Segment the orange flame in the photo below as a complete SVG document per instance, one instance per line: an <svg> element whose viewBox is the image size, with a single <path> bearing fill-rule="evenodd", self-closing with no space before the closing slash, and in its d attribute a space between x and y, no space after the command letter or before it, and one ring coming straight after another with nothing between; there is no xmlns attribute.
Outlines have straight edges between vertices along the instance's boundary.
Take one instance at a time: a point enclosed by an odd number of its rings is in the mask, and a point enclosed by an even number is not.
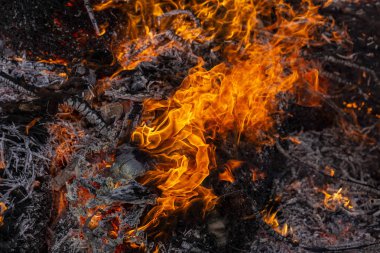
<svg viewBox="0 0 380 253"><path fill-rule="evenodd" d="M219 175L219 179L225 181L232 183L235 181L234 177L232 173L233 170L241 166L243 162L235 160L230 160L225 164L225 168L224 172L220 173Z"/></svg>
<svg viewBox="0 0 380 253"><path fill-rule="evenodd" d="M60 65L67 66L68 63L67 60L58 58L54 59L50 58L48 59L41 59L37 62L52 64L55 64Z"/></svg>
<svg viewBox="0 0 380 253"><path fill-rule="evenodd" d="M324 170L324 174L328 175L332 177L334 177L335 173L334 167L333 169L332 167L327 165L328 166L325 166Z"/></svg>
<svg viewBox="0 0 380 253"><path fill-rule="evenodd" d="M32 127L35 126L35 125L38 121L42 119L42 117L36 117L38 118L34 118L31 122L26 125L25 130L26 134L29 135L29 132Z"/></svg>
<svg viewBox="0 0 380 253"><path fill-rule="evenodd" d="M266 173L262 171L260 171L257 169L251 169L252 175L252 181L254 182L260 180L264 180L266 177Z"/></svg>
<svg viewBox="0 0 380 253"><path fill-rule="evenodd" d="M343 206L344 207L350 209L354 208L353 207L350 199L342 194L342 188L341 188L336 192L331 194L323 190L322 191L322 192L325 196L323 203L326 208L332 211L336 211L338 208Z"/></svg>
<svg viewBox="0 0 380 253"><path fill-rule="evenodd" d="M0 228L3 224L4 219L3 215L6 210L7 210L7 206L4 204L6 203L0 202Z"/></svg>
<svg viewBox="0 0 380 253"><path fill-rule="evenodd" d="M264 222L271 226L275 231L283 236L288 236L289 232L291 233L293 229L289 229L288 225L286 223L281 227L277 218L276 219L277 212L273 212L265 210L260 213L264 216L263 217Z"/></svg>
<svg viewBox="0 0 380 253"><path fill-rule="evenodd" d="M278 93L295 91L297 88L307 86L319 91L318 70L309 62L302 59L301 50L306 46L321 45L327 40L318 36L317 28L330 25L318 12L319 6L314 5L312 0L302 0L296 9L283 0L270 1L248 0L217 0L197 1L135 0L123 6L128 19L125 42L121 44L116 53L120 63L126 69L135 68L141 61L149 61L163 50L154 42L155 36L169 29L186 42L214 42L229 63L222 63L208 70L203 67L204 61L200 56L198 62L173 96L165 101L148 100L144 102L144 115L157 115L153 121L143 117L143 124L134 131L131 139L139 144L140 148L150 153L158 163L155 169L148 172L141 183L156 185L161 192L161 196L146 217L145 224L141 229L157 226L160 218L165 217L174 212L187 209L194 201L203 200L205 212L216 205L216 197L211 190L201 185L211 169L216 168L216 155L212 140L218 136L226 138L228 133L235 132L237 136L236 143L242 138L257 144L272 144L273 121L270 115L276 111L276 97ZM195 20L189 21L185 14L169 18L163 14L171 10L191 10L199 21L200 27ZM95 7L98 12L115 6L116 1L107 1ZM329 42L338 40L337 33L332 33L334 37L328 38ZM173 41L163 48L173 46Z"/></svg>

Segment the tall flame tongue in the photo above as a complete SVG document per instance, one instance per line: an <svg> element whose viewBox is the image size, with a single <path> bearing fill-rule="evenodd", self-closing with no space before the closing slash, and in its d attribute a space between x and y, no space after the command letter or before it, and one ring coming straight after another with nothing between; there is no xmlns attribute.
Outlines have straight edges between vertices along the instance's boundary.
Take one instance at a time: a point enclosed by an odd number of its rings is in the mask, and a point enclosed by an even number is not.
<svg viewBox="0 0 380 253"><path fill-rule="evenodd" d="M204 60L199 57L199 64L191 70L189 75L171 98L163 101L147 100L144 104L144 114L158 115L151 123L147 120L132 133L132 139L158 162L156 168L146 174L142 183L155 185L162 191L156 205L147 215L143 229L157 226L160 218L166 217L178 211L187 209L194 201L204 201L204 211L212 209L216 203L216 197L211 190L201 185L211 169L216 167L215 148L211 143L216 136L226 138L228 131L237 133L237 142L243 135L245 140L260 144L271 143L270 132L273 122L270 116L276 109L276 95L281 92L292 91L298 86L307 84L311 87L318 87L318 71L301 57L301 49L307 45L318 44L316 29L326 23L322 16L318 14L318 7L309 0L303 0L294 8L284 1L222 0L194 1L179 1L175 4L171 1L134 1L130 4L142 15L140 17L130 15L131 24L144 27L144 36L152 36L159 28L155 30L147 24L147 17L157 17L167 10L180 9L193 11L202 28L190 26L188 21L174 25L176 34L188 41L212 41L218 43L228 63L222 63L209 70L203 68ZM129 33L136 36L136 28L129 27ZM149 5L155 8L142 8Z"/></svg>

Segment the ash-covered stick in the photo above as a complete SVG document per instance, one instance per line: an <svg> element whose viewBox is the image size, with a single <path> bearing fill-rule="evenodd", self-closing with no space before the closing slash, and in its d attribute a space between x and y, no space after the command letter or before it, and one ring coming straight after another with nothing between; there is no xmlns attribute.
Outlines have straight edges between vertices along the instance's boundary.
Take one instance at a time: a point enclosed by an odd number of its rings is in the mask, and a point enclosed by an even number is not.
<svg viewBox="0 0 380 253"><path fill-rule="evenodd" d="M312 252L338 252L355 250L364 249L362 250L367 249L368 253L372 247L377 247L374 249L378 249L380 242L380 241L375 241L377 242L370 242L366 243L358 242L353 242L345 244L335 245L336 246L331 245L325 246L316 246L300 245L301 248L308 250Z"/></svg>
<svg viewBox="0 0 380 253"><path fill-rule="evenodd" d="M107 125L104 120L97 112L92 109L88 103L78 98L70 98L63 102L65 104L74 109L91 124L95 126L98 131L103 135L107 135L108 130L107 129Z"/></svg>
<svg viewBox="0 0 380 253"><path fill-rule="evenodd" d="M191 18L194 23L195 23L197 27L200 27L201 25L199 20L191 11L187 10L174 10L167 12L158 17L158 19L157 20L160 25L162 19L168 17L179 15L185 15L189 16L190 20Z"/></svg>
<svg viewBox="0 0 380 253"><path fill-rule="evenodd" d="M84 3L85 7L90 19L95 31L96 35L99 36L100 36L100 32L99 27L95 18L95 16L91 5L89 0L84 0Z"/></svg>
<svg viewBox="0 0 380 253"><path fill-rule="evenodd" d="M325 71L321 70L319 74L320 74L320 76L327 78L333 81L335 81L342 84L349 86L353 86L356 85L352 82L348 80L346 80L342 78L335 74Z"/></svg>
<svg viewBox="0 0 380 253"><path fill-rule="evenodd" d="M333 63L338 64L351 68L363 71L369 73L373 78L374 82L378 85L380 85L380 81L378 77L377 76L375 71L371 69L346 60L337 59L332 56L326 56L328 57L324 57L324 59L325 61Z"/></svg>
<svg viewBox="0 0 380 253"><path fill-rule="evenodd" d="M0 84L7 86L16 90L19 92L29 96L36 97L36 94L32 91L25 88L19 84L18 84L17 80L12 77L9 75L1 71L0 72Z"/></svg>

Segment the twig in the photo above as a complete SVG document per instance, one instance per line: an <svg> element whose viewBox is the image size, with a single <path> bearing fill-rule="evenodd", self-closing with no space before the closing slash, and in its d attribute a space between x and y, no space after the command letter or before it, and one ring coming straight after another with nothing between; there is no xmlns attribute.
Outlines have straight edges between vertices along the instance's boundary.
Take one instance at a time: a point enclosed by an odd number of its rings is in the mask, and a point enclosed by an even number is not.
<svg viewBox="0 0 380 253"><path fill-rule="evenodd" d="M25 88L19 84L18 83L14 78L5 73L1 71L0 72L0 83L2 83L7 86L12 88L19 92L32 97L36 97L36 94L32 91Z"/></svg>
<svg viewBox="0 0 380 253"><path fill-rule="evenodd" d="M378 242L368 243L354 242L350 243L333 246L316 246L300 245L301 248L314 252L329 252L342 251L355 250L367 248L375 246L378 246L380 243L380 241L376 241Z"/></svg>
<svg viewBox="0 0 380 253"><path fill-rule="evenodd" d="M97 130L98 131L103 135L107 135L108 131L107 129L107 125L103 119L97 112L92 109L88 103L78 98L70 98L63 102L65 104L70 107L74 109L84 118L91 124L94 125Z"/></svg>
<svg viewBox="0 0 380 253"><path fill-rule="evenodd" d="M342 65L348 67L366 72L370 74L373 78L374 82L378 85L380 85L380 82L378 77L377 76L375 71L371 69L345 60L337 59L332 56L326 56L328 57L324 57L324 60L328 62L332 62L333 63Z"/></svg>
<svg viewBox="0 0 380 253"><path fill-rule="evenodd" d="M85 7L87 11L89 17L94 28L95 32L97 36L100 36L100 32L99 27L95 18L95 16L89 0L83 0L84 2Z"/></svg>
<svg viewBox="0 0 380 253"><path fill-rule="evenodd" d="M168 17L179 15L185 15L189 16L196 25L198 27L202 26L201 25L199 20L191 11L187 10L174 10L167 12L163 14L157 18L158 23L160 24L162 19Z"/></svg>

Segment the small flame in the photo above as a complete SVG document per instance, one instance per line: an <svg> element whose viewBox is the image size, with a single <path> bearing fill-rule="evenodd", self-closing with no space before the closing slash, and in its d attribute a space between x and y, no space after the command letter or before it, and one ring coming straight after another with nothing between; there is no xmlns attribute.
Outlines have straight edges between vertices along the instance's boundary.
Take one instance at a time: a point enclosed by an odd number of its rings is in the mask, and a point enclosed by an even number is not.
<svg viewBox="0 0 380 253"><path fill-rule="evenodd" d="M302 143L300 140L298 140L300 139L294 136L291 136L287 138L294 144L299 145Z"/></svg>
<svg viewBox="0 0 380 253"><path fill-rule="evenodd" d="M105 24L101 24L99 27L99 34L96 35L99 36L99 37L104 35L106 32L109 25L109 23L103 23Z"/></svg>
<svg viewBox="0 0 380 253"><path fill-rule="evenodd" d="M252 176L252 181L255 182L260 180L264 180L266 177L266 176L265 172L261 171L257 169L253 169L251 170Z"/></svg>
<svg viewBox="0 0 380 253"><path fill-rule="evenodd" d="M225 181L232 183L235 181L234 177L232 173L233 170L240 167L243 163L242 161L234 160L228 160L224 167L224 172L220 173L219 175L219 179Z"/></svg>
<svg viewBox="0 0 380 253"><path fill-rule="evenodd" d="M7 210L7 206L4 204L6 203L0 202L0 227L3 225L4 217L3 215L6 210Z"/></svg>
<svg viewBox="0 0 380 253"><path fill-rule="evenodd" d="M47 59L42 59L37 62L52 64L55 64L60 65L67 66L68 63L67 60L58 58L53 59L51 58Z"/></svg>
<svg viewBox="0 0 380 253"><path fill-rule="evenodd" d="M116 8L122 6L119 4L114 2L114 0L107 0L103 2L98 4L93 7L94 11L96 11L97 12L106 10L110 8Z"/></svg>
<svg viewBox="0 0 380 253"><path fill-rule="evenodd" d="M275 231L283 236L288 236L290 231L292 231L286 223L281 227L277 218L276 219L277 212L271 212L271 210L265 210L261 212L264 222L272 227Z"/></svg>
<svg viewBox="0 0 380 253"><path fill-rule="evenodd" d="M332 167L327 165L328 166L325 166L324 170L324 174L327 175L332 176L330 177L334 177L335 173L334 167L333 169Z"/></svg>
<svg viewBox="0 0 380 253"><path fill-rule="evenodd" d="M348 209L352 209L353 207L350 199L342 194L342 188L340 188L337 192L333 193L329 193L323 190L322 189L322 193L325 195L324 202L323 200L324 205L328 210L335 211L340 207L342 207L342 206Z"/></svg>

